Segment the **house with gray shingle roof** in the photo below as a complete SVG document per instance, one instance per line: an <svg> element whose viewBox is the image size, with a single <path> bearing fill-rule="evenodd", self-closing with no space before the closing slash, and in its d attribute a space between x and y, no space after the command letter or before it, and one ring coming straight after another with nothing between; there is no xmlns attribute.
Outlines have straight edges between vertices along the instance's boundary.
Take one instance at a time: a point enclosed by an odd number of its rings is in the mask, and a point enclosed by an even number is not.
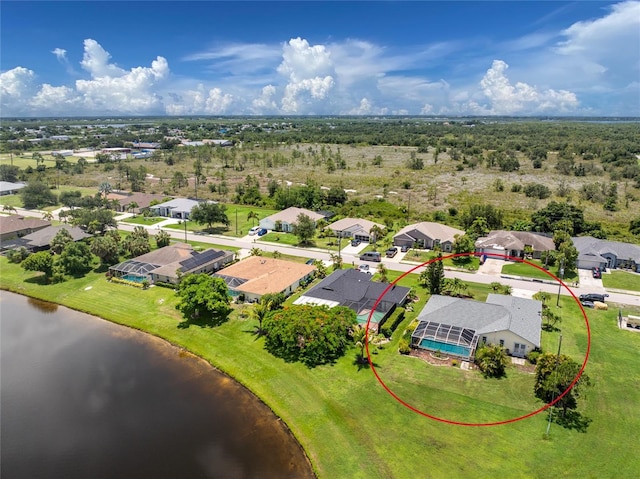
<svg viewBox="0 0 640 479"><path fill-rule="evenodd" d="M535 348L540 347L542 305L540 301L504 295L490 294L485 303L453 297L433 295L418 316L419 323L412 335L411 343L414 348L436 351L471 360L479 343L498 344L504 347L511 356L523 357Z"/></svg>
<svg viewBox="0 0 640 479"><path fill-rule="evenodd" d="M572 237L574 245L578 251L578 257L577 266L581 269L590 269L597 266L603 270L607 268L612 269L618 268L627 269L640 273L640 245L620 242L597 239L590 236Z"/></svg>
<svg viewBox="0 0 640 479"><path fill-rule="evenodd" d="M210 201L202 201L183 198L177 198L166 202L154 205L149 208L156 216L184 219L188 219L192 209L197 205L204 203L217 203Z"/></svg>
<svg viewBox="0 0 640 479"><path fill-rule="evenodd" d="M293 304L311 304L330 307L341 306L348 307L356 312L358 323L365 326L371 315L370 327L375 330L385 321L398 305L405 304L410 288L394 285L387 291L389 283L371 281L373 276L350 268L335 271L296 300ZM372 315L371 313L375 304L375 309Z"/></svg>
<svg viewBox="0 0 640 479"><path fill-rule="evenodd" d="M295 207L291 207L262 219L259 223L260 227L269 230L273 230L287 232L292 232L295 224L299 215L303 214L309 217L315 223L321 219L325 218L324 216L307 209Z"/></svg>

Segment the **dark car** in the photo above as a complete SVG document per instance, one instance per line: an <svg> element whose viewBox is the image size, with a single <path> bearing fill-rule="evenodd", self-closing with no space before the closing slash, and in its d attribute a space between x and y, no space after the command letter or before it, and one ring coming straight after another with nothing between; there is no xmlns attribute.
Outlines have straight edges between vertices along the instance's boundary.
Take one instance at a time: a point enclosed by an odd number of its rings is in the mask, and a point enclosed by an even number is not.
<svg viewBox="0 0 640 479"><path fill-rule="evenodd" d="M600 279L601 277L601 271L599 267L594 267L593 266L592 271L593 278Z"/></svg>
<svg viewBox="0 0 640 479"><path fill-rule="evenodd" d="M354 239L352 240L351 241L351 246L359 246L361 244L361 240L359 239Z"/></svg>
<svg viewBox="0 0 640 479"><path fill-rule="evenodd" d="M588 294L580 295L579 298L580 302L584 304L584 302L600 302L604 303L605 302L605 298L609 296L608 294L603 294L592 293Z"/></svg>
<svg viewBox="0 0 640 479"><path fill-rule="evenodd" d="M396 247L392 247L388 249L387 248L385 255L386 253L386 257L392 258L396 255L398 251Z"/></svg>
<svg viewBox="0 0 640 479"><path fill-rule="evenodd" d="M311 265L315 263L316 259L310 258L312 259L308 259L306 262L307 265Z"/></svg>
<svg viewBox="0 0 640 479"><path fill-rule="evenodd" d="M267 234L268 232L268 230L264 228L261 228L257 233L258 236L262 236Z"/></svg>
<svg viewBox="0 0 640 479"><path fill-rule="evenodd" d="M401 245L401 252L407 252L410 248L411 247L407 245L403 245L402 247Z"/></svg>
<svg viewBox="0 0 640 479"><path fill-rule="evenodd" d="M594 308L595 306L594 302L590 301L583 300L585 301L581 301L582 306L590 308Z"/></svg>

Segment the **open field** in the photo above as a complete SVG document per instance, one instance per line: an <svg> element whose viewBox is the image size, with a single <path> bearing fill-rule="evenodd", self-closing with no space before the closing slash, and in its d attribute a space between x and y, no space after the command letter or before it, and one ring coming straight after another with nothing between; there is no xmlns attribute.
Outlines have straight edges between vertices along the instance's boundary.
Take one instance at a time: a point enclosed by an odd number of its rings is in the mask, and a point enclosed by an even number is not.
<svg viewBox="0 0 640 479"><path fill-rule="evenodd" d="M640 379L640 336L616 328L616 308L606 311L589 311L592 339L590 359L586 371L594 382L580 411L592 420L585 434L552 424L550 440L543 439L547 417L544 413L513 424L486 428L453 426L422 417L394 401L377 382L368 368L359 369L353 362L353 350L334 364L311 369L272 357L263 348L263 341L251 333L256 325L245 317L249 306L240 306L228 322L217 328L177 328L180 320L174 307L175 299L172 289L154 287L144 291L106 282L102 274L90 273L82 278L55 285L39 285L34 275L0 257L1 287L73 307L156 335L192 351L246 385L275 411L289 426L307 452L320 478L403 478L432 477L506 476L519 478L586 477L637 477L640 473L636 452L629 442L639 429ZM371 357L382 380L400 397L423 412L445 418L471 422L503 420L526 414L542 405L532 397L532 376L509 369L506 380L484 380L477 373L431 366L416 358L400 356L396 351L400 334L395 334L391 343ZM570 298L561 298L563 352L583 359L587 345L587 335L579 309ZM543 335L544 348L555 352L559 332ZM478 300L488 293L487 287L470 285ZM404 277L403 284L411 284L416 277ZM418 294L422 303L427 297L421 289ZM409 316L398 329L407 327Z"/></svg>
<svg viewBox="0 0 640 479"><path fill-rule="evenodd" d="M638 189L627 183L618 187L620 197L616 211L605 211L601 204L581 199L579 192L584 187L602 180L599 176L566 176L556 170L558 159L556 154L550 152L543 168L535 169L529 159L522 152L515 152L521 167L515 172L506 172L480 165L471 168L451 158L447 152L441 152L436 162L433 148L419 154L416 147L355 145L351 146L330 144L277 145L261 148L246 146L237 152L239 168L224 167L225 162L216 158L204 163L204 173L207 178L206 184L198 188L198 196L229 203L234 197L235 186L245 183L247 176L258 180L262 194L267 196L267 181L276 181L283 187L312 183L326 188L338 186L349 191L348 197L365 203L383 198L407 212L403 223L421 220L431 220L436 210L445 216L447 222L456 225L461 212L480 199L503 210L506 223L529 217L532 211L542 208L550 201L563 201L568 198L585 210L585 217L590 221L601 221L611 233L624 236L630 220L634 218L640 196ZM195 157L184 152L176 164L170 165L145 159L131 159L124 161L128 168L134 169L144 168L148 176L144 188L146 192L179 196L194 196L193 173ZM122 170L110 163L102 164L95 163L86 166L83 173L75 174L62 173L60 179L61 185L95 187L108 180L116 189L130 187ZM529 198L523 192L512 192L512 186L524 186L531 183L540 183L549 187L553 193L546 199ZM323 147L329 156L339 153L346 167L329 173L323 160L316 156ZM412 154L423 160L425 169L411 170L406 166ZM171 180L180 171L188 180L188 186L176 187ZM275 163L267 167L267 160L257 160L258 156L265 158L286 158L286 164ZM45 162L51 183L56 183L54 164ZM570 190L568 196L559 196L554 192L561 186ZM383 158L380 167L371 165L375 157ZM8 155L0 156L0 163L9 164ZM217 189L224 180L226 192L221 194ZM499 192L496 186L498 179L503 186ZM456 215L449 215L450 207L457 211ZM246 233L245 224L238 228ZM210 192L209 187L216 188L216 192ZM22 160L30 164L36 160Z"/></svg>

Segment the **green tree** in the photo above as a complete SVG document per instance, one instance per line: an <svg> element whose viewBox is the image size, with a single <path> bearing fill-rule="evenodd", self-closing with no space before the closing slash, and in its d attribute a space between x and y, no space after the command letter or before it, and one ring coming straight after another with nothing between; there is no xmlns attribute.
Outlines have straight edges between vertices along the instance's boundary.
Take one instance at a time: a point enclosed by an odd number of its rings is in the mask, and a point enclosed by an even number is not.
<svg viewBox="0 0 640 479"><path fill-rule="evenodd" d="M98 188L99 193L103 196L104 199L114 190L109 182L101 182Z"/></svg>
<svg viewBox="0 0 640 479"><path fill-rule="evenodd" d="M427 265L427 267L421 273L419 277L419 284L429 290L430 294L441 294L444 286L445 277L444 274L444 267L442 261L442 256L440 253L436 260Z"/></svg>
<svg viewBox="0 0 640 479"><path fill-rule="evenodd" d="M316 230L314 221L308 216L303 213L300 213L297 218L296 221L293 225L293 232L298 238L301 245L308 245L311 241L314 236L315 236Z"/></svg>
<svg viewBox="0 0 640 479"><path fill-rule="evenodd" d="M374 246L375 246L378 239L381 238L384 232L382 228L381 227L377 225L373 225L369 231L369 234Z"/></svg>
<svg viewBox="0 0 640 479"><path fill-rule="evenodd" d="M42 251L41 252L33 253L21 262L21 267L27 271L36 271L44 273L45 276L48 280L52 274L54 262L53 257L49 251Z"/></svg>
<svg viewBox="0 0 640 479"><path fill-rule="evenodd" d="M335 186L330 188L327 192L326 197L326 204L330 206L341 206L345 204L347 200L347 194L342 187Z"/></svg>
<svg viewBox="0 0 640 479"><path fill-rule="evenodd" d="M461 235L454 235L453 252L454 254L458 254L473 253L475 250L475 244L473 238L466 234ZM472 260L472 256L462 256L453 258L454 265L455 264L461 265L470 263Z"/></svg>
<svg viewBox="0 0 640 479"><path fill-rule="evenodd" d="M19 167L11 165L3 164L0 167L0 181L17 182L19 173L20 171Z"/></svg>
<svg viewBox="0 0 640 479"><path fill-rule="evenodd" d="M68 212L68 216L71 217L71 223L84 229L91 234L103 234L108 227L117 228L117 223L114 218L114 212L103 208L76 208Z"/></svg>
<svg viewBox="0 0 640 479"><path fill-rule="evenodd" d="M126 238L123 243L123 248L128 252L131 257L136 257L147 253L151 250L149 234L145 228L141 226L135 226L133 232L128 236Z"/></svg>
<svg viewBox="0 0 640 479"><path fill-rule="evenodd" d="M483 344L476 349L475 358L475 362L485 377L492 377L497 378L504 377L508 363L508 358L505 349L498 345L491 345Z"/></svg>
<svg viewBox="0 0 640 479"><path fill-rule="evenodd" d="M176 307L185 317L186 326L193 323L205 326L213 326L221 324L226 321L232 310L230 306L230 299L226 283L221 278L213 277L204 273L199 274L188 274L181 279L176 292L179 302Z"/></svg>
<svg viewBox="0 0 640 479"><path fill-rule="evenodd" d="M46 184L40 181L33 181L19 191L25 208L30 209L41 208L47 206L54 206L57 202L57 197Z"/></svg>
<svg viewBox="0 0 640 479"><path fill-rule="evenodd" d="M377 268L377 273L379 276L379 282L386 283L388 283L388 270L384 264L380 263Z"/></svg>
<svg viewBox="0 0 640 479"><path fill-rule="evenodd" d="M534 231L541 232L551 233L557 230L564 230L570 235L577 235L584 232L587 226L584 219L584 214L583 210L576 206L567 202L561 203L552 201L545 207L532 214L531 221Z"/></svg>
<svg viewBox="0 0 640 479"><path fill-rule="evenodd" d="M59 257L56 264L60 269L62 273L72 275L81 275L90 270L93 257L89 246L82 241L67 243Z"/></svg>
<svg viewBox="0 0 640 479"><path fill-rule="evenodd" d="M157 247L160 248L168 246L170 243L171 238L169 234L165 231L164 230L160 230L154 237Z"/></svg>
<svg viewBox="0 0 640 479"><path fill-rule="evenodd" d="M66 245L74 241L73 238L66 228L61 228L56 234L51 241L50 246L51 251L56 254L61 254L64 249Z"/></svg>
<svg viewBox="0 0 640 479"><path fill-rule="evenodd" d="M254 304L249 315L252 320L258 321L258 326L256 329L256 334L261 335L263 334L263 329L262 325L264 320L271 311L271 306L269 302L260 301L260 302Z"/></svg>
<svg viewBox="0 0 640 479"><path fill-rule="evenodd" d="M538 357L536 364L535 377L534 393L536 397L546 403L549 403L561 396L576 378L582 366L566 355L560 355L559 358L556 354L548 353L544 353ZM591 380L584 372L570 390L556 404L556 406L562 408L562 415L566 414L568 410L573 410L577 408L578 404L578 400L583 394L586 387L591 386Z"/></svg>
<svg viewBox="0 0 640 479"><path fill-rule="evenodd" d="M276 311L266 317L263 323L263 327L266 334L265 347L270 353L287 361L299 361L310 367L335 361L343 355L350 342L350 332L357 323L355 312L349 308L340 306L329 309L325 306L294 305L284 309Z"/></svg>
<svg viewBox="0 0 640 479"><path fill-rule="evenodd" d="M220 223L228 227L230 225L230 221L226 213L226 205L218 203L204 202L206 203L201 203L193 207L190 214L190 219L199 224L206 224L209 231L213 231L213 224Z"/></svg>
<svg viewBox="0 0 640 479"><path fill-rule="evenodd" d="M263 251L259 248L257 247L253 247L250 251L250 256L261 256L263 255Z"/></svg>
<svg viewBox="0 0 640 479"><path fill-rule="evenodd" d="M316 259L312 264L316 267L316 271L315 276L318 278L325 278L327 274L327 270L325 264L324 266L324 261Z"/></svg>
<svg viewBox="0 0 640 479"><path fill-rule="evenodd" d="M258 220L259 222L259 217L257 213L253 211L250 211L247 216L247 221L251 220L252 222L252 226L256 225L254 220Z"/></svg>
<svg viewBox="0 0 640 479"><path fill-rule="evenodd" d="M117 262L119 258L119 244L114 240L112 236L104 235L106 236L100 236L94 237L91 246L91 252L99 258L102 264L113 264Z"/></svg>
<svg viewBox="0 0 640 479"><path fill-rule="evenodd" d="M466 231L466 235L473 243L479 238L487 235L490 231L490 229L486 218L482 217L477 217L467 229Z"/></svg>

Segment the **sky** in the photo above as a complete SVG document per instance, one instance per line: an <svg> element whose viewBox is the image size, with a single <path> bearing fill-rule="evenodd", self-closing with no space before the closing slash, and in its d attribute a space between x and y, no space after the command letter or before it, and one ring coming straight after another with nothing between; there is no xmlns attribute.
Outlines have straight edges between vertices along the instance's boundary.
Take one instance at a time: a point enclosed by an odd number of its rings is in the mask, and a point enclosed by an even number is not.
<svg viewBox="0 0 640 479"><path fill-rule="evenodd" d="M0 1L0 117L88 116L285 115L586 116L640 116L640 1L573 1L321 1L195 1L43 1Z"/></svg>

